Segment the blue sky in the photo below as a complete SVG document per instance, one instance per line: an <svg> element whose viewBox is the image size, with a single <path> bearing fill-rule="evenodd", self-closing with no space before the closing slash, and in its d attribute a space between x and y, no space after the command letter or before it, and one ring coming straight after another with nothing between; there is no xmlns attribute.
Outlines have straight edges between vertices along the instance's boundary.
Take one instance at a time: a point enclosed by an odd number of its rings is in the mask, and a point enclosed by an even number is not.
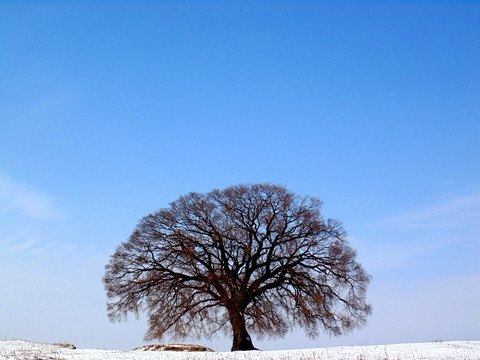
<svg viewBox="0 0 480 360"><path fill-rule="evenodd" d="M415 341L480 339L480 144L480 3L472 1L374 1L364 2L332 1L85 1L1 1L0 6L0 306L0 337L45 341L68 341L82 347L131 348L142 343L144 320L113 324L106 319L105 296L101 282L104 266L117 245L127 238L140 218L191 191L203 192L240 183L269 182L284 185L296 193L316 196L324 200L324 215L342 220L360 260L373 277L369 298L375 309L368 326L345 337L309 339L294 330L284 339L253 339L263 349L394 343ZM231 344L228 334L211 339L186 339L227 351Z"/></svg>

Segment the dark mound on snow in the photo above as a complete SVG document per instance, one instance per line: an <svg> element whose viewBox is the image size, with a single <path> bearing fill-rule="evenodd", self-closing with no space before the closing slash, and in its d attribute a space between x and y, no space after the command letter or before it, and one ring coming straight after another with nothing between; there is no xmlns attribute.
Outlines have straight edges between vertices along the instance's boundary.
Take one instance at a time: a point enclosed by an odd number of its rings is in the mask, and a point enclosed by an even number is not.
<svg viewBox="0 0 480 360"><path fill-rule="evenodd" d="M153 344L151 345L147 345L135 348L134 350L137 351L174 351L197 352L212 352L215 350L202 346L198 345L186 344L169 344L165 345L159 344Z"/></svg>

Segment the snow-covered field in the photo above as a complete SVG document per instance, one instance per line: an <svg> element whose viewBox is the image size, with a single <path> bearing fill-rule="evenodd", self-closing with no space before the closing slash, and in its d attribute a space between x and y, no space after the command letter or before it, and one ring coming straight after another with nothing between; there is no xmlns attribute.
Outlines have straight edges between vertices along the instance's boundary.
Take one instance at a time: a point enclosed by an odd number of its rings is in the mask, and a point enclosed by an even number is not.
<svg viewBox="0 0 480 360"><path fill-rule="evenodd" d="M126 351L91 349L69 349L58 345L37 343L33 342L16 340L0 340L0 359L49 360L145 360L179 359L188 360L212 360L216 359L223 360L237 359L254 360L336 360L480 360L480 341L462 341L409 344L323 348L303 350L275 351L229 352L185 352L163 351Z"/></svg>

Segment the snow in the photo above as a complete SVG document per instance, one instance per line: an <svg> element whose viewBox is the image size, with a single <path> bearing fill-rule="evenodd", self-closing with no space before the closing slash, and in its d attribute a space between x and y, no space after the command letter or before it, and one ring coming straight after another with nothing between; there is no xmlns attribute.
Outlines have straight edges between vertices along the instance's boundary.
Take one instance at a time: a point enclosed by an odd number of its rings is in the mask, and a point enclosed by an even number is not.
<svg viewBox="0 0 480 360"><path fill-rule="evenodd" d="M15 359L24 360L134 360L212 360L216 359L223 360L237 359L252 360L348 360L480 360L480 341L460 341L387 345L341 347L280 351L218 352L186 352L164 351L125 351L98 349L70 349L54 344L47 344L18 340L0 340L0 360L11 360Z"/></svg>

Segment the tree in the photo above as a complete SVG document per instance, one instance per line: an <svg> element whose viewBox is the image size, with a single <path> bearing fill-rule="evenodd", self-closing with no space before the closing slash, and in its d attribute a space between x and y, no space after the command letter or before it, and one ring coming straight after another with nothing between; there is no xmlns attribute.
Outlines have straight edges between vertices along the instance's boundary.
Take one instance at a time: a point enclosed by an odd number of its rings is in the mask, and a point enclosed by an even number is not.
<svg viewBox="0 0 480 360"><path fill-rule="evenodd" d="M280 186L265 184L231 186L224 190L215 190L205 194L191 193L171 203L169 208L162 209L141 219L129 239L120 245L110 259L103 279L107 295L111 302L107 304L109 318L113 321L124 319L128 313L148 312L149 324L146 339L160 339L167 334L182 338L193 335L209 335L220 329L234 332L232 350L255 350L247 329L261 336L282 336L294 326L303 327L309 336L315 337L321 328L336 336L364 324L372 309L365 299L370 277L356 260L356 253L347 243L345 232L340 222L331 219L325 220L320 213L321 201L312 197L301 197Z"/></svg>

